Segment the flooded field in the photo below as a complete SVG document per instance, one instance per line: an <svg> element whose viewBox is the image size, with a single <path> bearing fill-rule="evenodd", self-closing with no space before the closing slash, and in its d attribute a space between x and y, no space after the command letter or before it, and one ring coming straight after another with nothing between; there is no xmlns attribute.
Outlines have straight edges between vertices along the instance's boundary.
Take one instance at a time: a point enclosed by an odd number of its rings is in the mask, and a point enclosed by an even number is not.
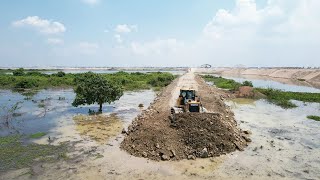
<svg viewBox="0 0 320 180"><path fill-rule="evenodd" d="M19 102L19 108L11 122L10 128L2 128L0 132L2 137L11 133L32 134L38 132L47 133L44 137L32 140L36 143L43 144L65 142L77 142L74 152L68 152L70 157L86 152L93 152L94 156L84 156L75 162L62 162L55 164L44 164L39 168L34 168L35 175L24 174L27 170L15 170L3 173L1 179L9 179L16 178L24 179L37 177L43 179L62 178L85 179L125 179L129 177L139 179L162 179L166 178L183 179L190 178L194 179L227 178L245 179L270 178L277 179L281 178L292 179L319 179L320 157L320 123L306 118L307 115L320 115L320 103L306 103L295 101L297 108L286 110L262 100L236 99L226 102L232 109L241 129L252 131L251 137L252 141L244 151L238 151L230 154L208 159L186 160L175 162L156 162L143 158L133 157L119 147L123 137L120 132L122 128L127 128L134 118L144 109L148 107L155 97L155 92L150 90L134 92L126 92L120 100L110 105L105 105L103 110L110 121L106 123L99 121L98 125L84 123L83 115L87 115L90 108L96 110L99 106L87 106L75 108L71 106L74 96L73 89L66 90L43 90L33 96L24 96L20 94L5 90L0 91L0 106L3 107L1 113L2 118L6 115L4 110ZM104 131L111 132L110 125L114 131L107 136L99 137ZM283 84L282 87L289 89L292 85ZM139 108L138 104L143 104L144 108ZM48 141L49 135L53 142Z"/></svg>
<svg viewBox="0 0 320 180"><path fill-rule="evenodd" d="M98 110L98 105L85 106L81 107L74 107L71 105L75 95L72 89L68 89L64 90L43 90L32 96L24 96L19 93L8 91L10 90L0 90L0 107L2 107L0 114L1 118L7 116L7 110L17 103L19 107L16 111L15 114L10 123L10 128L3 127L0 132L1 137L12 133L18 132L21 134L30 134L38 132L44 132L53 137L58 138L64 134L60 132L62 127L65 128L68 126L74 126L75 124L73 117L77 115L88 115L89 109L94 110ZM121 120L124 125L128 125L134 117L138 115L143 108L139 108L138 105L143 104L146 108L155 97L155 93L149 89L144 91L128 92L123 95L120 100L112 104L103 106L103 112L107 115L114 114Z"/></svg>
<svg viewBox="0 0 320 180"><path fill-rule="evenodd" d="M306 82L290 79L274 78L270 78L259 76L232 76L223 76L225 75L221 76L228 79L232 79L238 82L242 83L242 82L247 80L252 82L254 87L268 88L272 88L279 89L284 91L303 92L319 93L320 89L316 87L314 87L310 84ZM221 75L218 75L213 74L211 75L219 76Z"/></svg>

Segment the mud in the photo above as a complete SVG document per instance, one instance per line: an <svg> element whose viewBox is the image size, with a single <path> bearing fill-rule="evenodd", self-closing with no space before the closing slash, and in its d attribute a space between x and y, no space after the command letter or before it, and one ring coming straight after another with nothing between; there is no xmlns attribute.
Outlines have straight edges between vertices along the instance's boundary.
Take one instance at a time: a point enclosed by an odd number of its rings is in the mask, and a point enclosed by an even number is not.
<svg viewBox="0 0 320 180"><path fill-rule="evenodd" d="M161 160L170 160L193 159L197 157L208 157L217 156L237 150L243 150L247 143L250 139L238 128L233 114L227 106L222 101L227 95L216 89L207 85L201 78L195 77L193 73L187 73L171 84L161 92L150 107L134 120L132 124L128 128L127 135L121 144L121 148L133 155L139 157L143 157L158 161ZM190 113L177 115L176 123L172 124L169 117L170 113L170 107L174 103L180 88L192 88L197 90L202 100L204 106L210 113Z"/></svg>
<svg viewBox="0 0 320 180"><path fill-rule="evenodd" d="M100 144L105 144L110 138L115 136L119 134L121 131L122 127L122 123L118 117L114 114L109 115L111 116L101 115L94 115L90 116L80 115L74 117L73 119L75 122L76 126L76 130L83 136L88 136Z"/></svg>

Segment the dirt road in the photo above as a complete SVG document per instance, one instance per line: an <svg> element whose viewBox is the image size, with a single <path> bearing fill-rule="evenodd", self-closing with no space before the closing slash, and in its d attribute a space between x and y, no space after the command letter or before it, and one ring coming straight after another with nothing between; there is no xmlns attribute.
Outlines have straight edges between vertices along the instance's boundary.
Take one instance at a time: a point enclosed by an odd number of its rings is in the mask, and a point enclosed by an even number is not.
<svg viewBox="0 0 320 180"><path fill-rule="evenodd" d="M193 159L197 157L208 157L217 156L237 150L243 150L247 143L250 139L238 128L233 114L227 106L222 101L224 95L217 90L208 86L201 78L195 76L193 72L188 72L164 89L155 101L153 105L133 122L128 128L127 135L120 146L134 156L148 158L154 160L170 160ZM202 100L203 106L211 113L189 113L176 115L177 121L173 126L169 118L170 112L170 107L174 106L181 88L191 89L195 89Z"/></svg>

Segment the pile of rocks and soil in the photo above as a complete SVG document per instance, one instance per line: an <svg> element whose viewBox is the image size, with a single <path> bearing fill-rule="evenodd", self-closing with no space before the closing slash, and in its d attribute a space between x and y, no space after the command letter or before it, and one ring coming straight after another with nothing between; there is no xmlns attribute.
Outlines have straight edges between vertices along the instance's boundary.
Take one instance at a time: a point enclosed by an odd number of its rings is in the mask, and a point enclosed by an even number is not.
<svg viewBox="0 0 320 180"><path fill-rule="evenodd" d="M225 98L225 94L221 94L217 89L210 87L200 78L196 77L199 89L198 93L202 99L202 103L210 113L189 113L177 114L173 124L169 117L170 113L170 108L167 101L172 97L172 92L175 88L177 82L176 81L171 84L162 91L148 109L138 116L128 128L128 130L122 130L126 135L120 147L133 155L139 157L145 157L154 160L176 160L202 158L217 156L239 150L243 150L251 140L248 137L248 131L242 131L237 127L237 123L231 110L223 103L222 99Z"/></svg>

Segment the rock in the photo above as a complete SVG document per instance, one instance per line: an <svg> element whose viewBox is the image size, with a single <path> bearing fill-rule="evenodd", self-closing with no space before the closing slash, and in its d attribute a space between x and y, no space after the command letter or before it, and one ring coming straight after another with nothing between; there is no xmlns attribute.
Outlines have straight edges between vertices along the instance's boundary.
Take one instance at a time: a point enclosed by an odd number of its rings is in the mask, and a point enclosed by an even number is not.
<svg viewBox="0 0 320 180"><path fill-rule="evenodd" d="M195 160L197 158L193 155L188 155L187 159L190 160Z"/></svg>
<svg viewBox="0 0 320 180"><path fill-rule="evenodd" d="M139 104L138 107L142 107L141 108L145 106L143 104Z"/></svg>
<svg viewBox="0 0 320 180"><path fill-rule="evenodd" d="M143 151L142 156L146 158L148 156L146 152L144 152Z"/></svg>
<svg viewBox="0 0 320 180"><path fill-rule="evenodd" d="M253 133L249 130L244 130L243 132L246 134L251 134Z"/></svg>
<svg viewBox="0 0 320 180"><path fill-rule="evenodd" d="M175 157L176 155L175 151L174 150L170 150L172 154L173 155L169 157Z"/></svg>
<svg viewBox="0 0 320 180"><path fill-rule="evenodd" d="M252 142L252 141L249 137L245 136L241 136L247 141L245 142Z"/></svg>
<svg viewBox="0 0 320 180"><path fill-rule="evenodd" d="M121 133L123 134L127 134L127 130L126 132L125 128L123 128Z"/></svg>
<svg viewBox="0 0 320 180"><path fill-rule="evenodd" d="M163 154L161 157L162 160L165 161L169 160L170 158L166 155Z"/></svg>
<svg viewBox="0 0 320 180"><path fill-rule="evenodd" d="M208 152L207 148L204 148L200 153L200 157L203 158L207 158L208 156Z"/></svg>
<svg viewBox="0 0 320 180"><path fill-rule="evenodd" d="M156 143L155 147L159 149L160 147L161 146L157 143Z"/></svg>

